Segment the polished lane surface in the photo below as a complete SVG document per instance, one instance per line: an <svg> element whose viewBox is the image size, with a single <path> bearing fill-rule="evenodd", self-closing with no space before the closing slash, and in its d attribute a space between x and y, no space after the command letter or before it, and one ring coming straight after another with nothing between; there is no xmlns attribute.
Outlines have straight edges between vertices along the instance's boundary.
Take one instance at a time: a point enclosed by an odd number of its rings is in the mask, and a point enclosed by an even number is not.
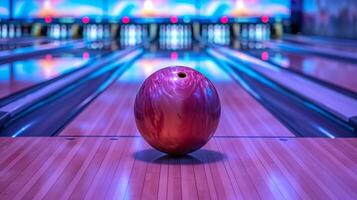
<svg viewBox="0 0 357 200"><path fill-rule="evenodd" d="M274 138L212 138L202 149L184 157L172 158L151 148L142 138L114 137L81 137L77 138L49 137L39 137L33 138L24 137L20 138L0 138L0 144L2 148L0 152L0 196L4 199L56 199L60 197L64 199L117 199L121 197L125 199L357 199L356 187L357 183L356 165L357 159L357 141L353 139L297 138L284 139Z"/></svg>
<svg viewBox="0 0 357 200"><path fill-rule="evenodd" d="M269 112L232 79L229 75L222 70L219 65L210 58L200 53L183 53L179 55L177 53L173 53L169 56L158 57L148 53L136 62L109 88L61 132L59 136L138 136L139 134L136 128L133 113L133 107L136 94L144 79L154 72L164 67L172 65L182 65L192 67L205 75L215 84L221 100L222 108L221 120L215 136L252 137L264 136L265 137L293 137L294 135Z"/></svg>
<svg viewBox="0 0 357 200"><path fill-rule="evenodd" d="M357 92L357 81L356 77L357 71L357 63L331 59L329 58L312 55L305 55L289 52L284 51L262 50L254 50L245 52L252 55L260 59L271 62L288 69L325 82L336 85L345 89L349 90L353 92Z"/></svg>
<svg viewBox="0 0 357 200"><path fill-rule="evenodd" d="M307 36L302 37L296 36L292 36L294 37L289 37L285 38L282 42L286 41L290 43L294 43L297 44L310 46L324 48L341 51L352 52L357 52L357 46L355 42L343 41L334 41L334 38L330 38L318 39L311 37L305 37Z"/></svg>
<svg viewBox="0 0 357 200"><path fill-rule="evenodd" d="M57 43L58 41L45 38L12 38L14 39L0 40L0 51L10 50L19 48L23 48L27 47L43 45L53 43Z"/></svg>
<svg viewBox="0 0 357 200"><path fill-rule="evenodd" d="M89 61L91 57L97 56L99 54L94 54L87 51L73 51L73 52L53 54L48 54L34 58L22 60L18 60L13 62L0 65L0 98L7 96L19 91L40 83L57 77L61 75L72 71L82 66Z"/></svg>

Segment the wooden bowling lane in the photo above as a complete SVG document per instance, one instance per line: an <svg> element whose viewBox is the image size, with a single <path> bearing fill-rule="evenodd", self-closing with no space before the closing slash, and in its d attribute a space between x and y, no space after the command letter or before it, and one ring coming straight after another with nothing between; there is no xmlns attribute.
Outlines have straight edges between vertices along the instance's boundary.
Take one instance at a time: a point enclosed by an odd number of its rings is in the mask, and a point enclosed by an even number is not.
<svg viewBox="0 0 357 200"><path fill-rule="evenodd" d="M14 93L21 90L29 87L33 85L33 83L27 82L22 82L16 81L9 79L9 81L0 81L0 98L2 98ZM1 72L1 68L0 70Z"/></svg>
<svg viewBox="0 0 357 200"><path fill-rule="evenodd" d="M126 83L116 82L111 86L74 119L60 134L60 136L138 136L139 134L136 128L133 112L133 105L136 93L140 86L140 84L134 83Z"/></svg>
<svg viewBox="0 0 357 200"><path fill-rule="evenodd" d="M139 89L142 82L149 75L162 67L170 65L170 59L157 61L155 58L148 58L145 62L141 61L136 62L118 81L111 86L66 127L60 134L62 136L140 136L136 127L133 112L133 107L136 93ZM180 63L179 60L177 64L192 66L203 65L196 68L203 73L213 81L220 95L222 111L220 123L216 132L215 136L250 137L294 137L294 134L290 131L268 111L259 103L245 91L215 64L211 61L210 67L205 67L207 63ZM145 63L149 63L152 68L148 71L145 67ZM224 77L224 81L216 77ZM141 74L146 71L148 73Z"/></svg>
<svg viewBox="0 0 357 200"><path fill-rule="evenodd" d="M291 138L287 139L271 138L214 138L203 148L185 157L177 158L170 158L148 146L141 137L77 137L73 138L59 137L40 138L0 138L0 199L7 199L66 199L206 199L357 199L357 167L357 139Z"/></svg>
<svg viewBox="0 0 357 200"><path fill-rule="evenodd" d="M253 137L292 137L295 135L290 131L267 110L241 87L232 81L225 83L217 83L215 84L219 94L222 106L222 111L220 124L216 132L216 136L230 136Z"/></svg>

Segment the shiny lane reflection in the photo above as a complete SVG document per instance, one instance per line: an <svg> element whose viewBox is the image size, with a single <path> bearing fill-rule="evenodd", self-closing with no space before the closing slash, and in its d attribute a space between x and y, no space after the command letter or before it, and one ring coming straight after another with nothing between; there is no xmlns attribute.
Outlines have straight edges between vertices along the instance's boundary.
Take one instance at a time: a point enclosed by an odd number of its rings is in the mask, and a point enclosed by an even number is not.
<svg viewBox="0 0 357 200"><path fill-rule="evenodd" d="M62 74L67 73L82 66L89 59L83 59L79 57L54 57L49 54L41 58L28 60L18 61L13 63L0 65L0 98L9 95L13 93L31 86L38 83L54 78Z"/></svg>

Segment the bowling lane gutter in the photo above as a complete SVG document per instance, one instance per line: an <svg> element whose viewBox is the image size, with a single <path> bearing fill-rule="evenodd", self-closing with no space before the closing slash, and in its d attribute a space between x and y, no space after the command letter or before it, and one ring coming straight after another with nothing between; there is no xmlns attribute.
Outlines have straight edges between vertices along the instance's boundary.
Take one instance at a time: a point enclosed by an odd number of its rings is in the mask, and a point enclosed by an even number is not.
<svg viewBox="0 0 357 200"><path fill-rule="evenodd" d="M276 117L281 121L298 136L307 137L328 137L332 138L337 137L356 137L356 133L354 132L353 124L349 124L330 113L322 109L298 94L277 83L252 69L250 65L239 60L239 58L234 58L217 49L222 48L217 46L214 48L208 48L207 52L214 59L249 93L272 113Z"/></svg>
<svg viewBox="0 0 357 200"><path fill-rule="evenodd" d="M78 49L86 47L86 43L82 41L68 41L64 42L52 43L34 47L30 47L20 48L13 50L0 51L0 64L6 63L18 59L22 59L43 54L50 53L67 50L72 49Z"/></svg>
<svg viewBox="0 0 357 200"><path fill-rule="evenodd" d="M56 81L39 90L0 108L0 136L10 136L15 137L20 136L49 136L53 135L75 116L96 97L102 92L133 62L143 53L142 48L137 47L133 47L112 54L94 63L90 66L70 75Z"/></svg>
<svg viewBox="0 0 357 200"><path fill-rule="evenodd" d="M280 41L276 41L274 42L270 42L268 43L270 48L273 49L288 51L303 54L312 54L316 55L321 56L338 59L349 62L356 63L357 62L357 58L355 53L339 50L333 50L326 48L315 47L306 45L302 45L285 42Z"/></svg>
<svg viewBox="0 0 357 200"><path fill-rule="evenodd" d="M357 99L357 93L354 92L348 89L346 89L338 85L322 80L310 75L308 75L302 72L290 69L290 68L283 67L283 66L273 61L267 60L263 62L266 62L279 68L283 70L285 70L298 75L315 82L319 84L334 90L337 92L341 93L352 98L353 98ZM249 52L244 51L244 53L248 55L261 60L259 56L253 53L248 51Z"/></svg>

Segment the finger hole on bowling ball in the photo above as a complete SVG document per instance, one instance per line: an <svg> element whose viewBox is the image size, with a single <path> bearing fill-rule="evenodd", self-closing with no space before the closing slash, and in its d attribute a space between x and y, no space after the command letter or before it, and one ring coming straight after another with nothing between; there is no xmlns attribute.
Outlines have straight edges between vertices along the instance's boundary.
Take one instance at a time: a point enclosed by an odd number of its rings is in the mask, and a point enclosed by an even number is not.
<svg viewBox="0 0 357 200"><path fill-rule="evenodd" d="M182 72L180 72L177 74L179 78L185 78L186 77L186 73Z"/></svg>
<svg viewBox="0 0 357 200"><path fill-rule="evenodd" d="M155 163L159 164L162 163L170 165L194 165L199 164L212 163L220 161L225 159L227 157L223 153L211 150L203 149L198 150L192 153L185 155L178 156L176 155L174 156L166 154L154 149L146 149L144 150L138 151L133 153L133 155L134 159L150 163Z"/></svg>

